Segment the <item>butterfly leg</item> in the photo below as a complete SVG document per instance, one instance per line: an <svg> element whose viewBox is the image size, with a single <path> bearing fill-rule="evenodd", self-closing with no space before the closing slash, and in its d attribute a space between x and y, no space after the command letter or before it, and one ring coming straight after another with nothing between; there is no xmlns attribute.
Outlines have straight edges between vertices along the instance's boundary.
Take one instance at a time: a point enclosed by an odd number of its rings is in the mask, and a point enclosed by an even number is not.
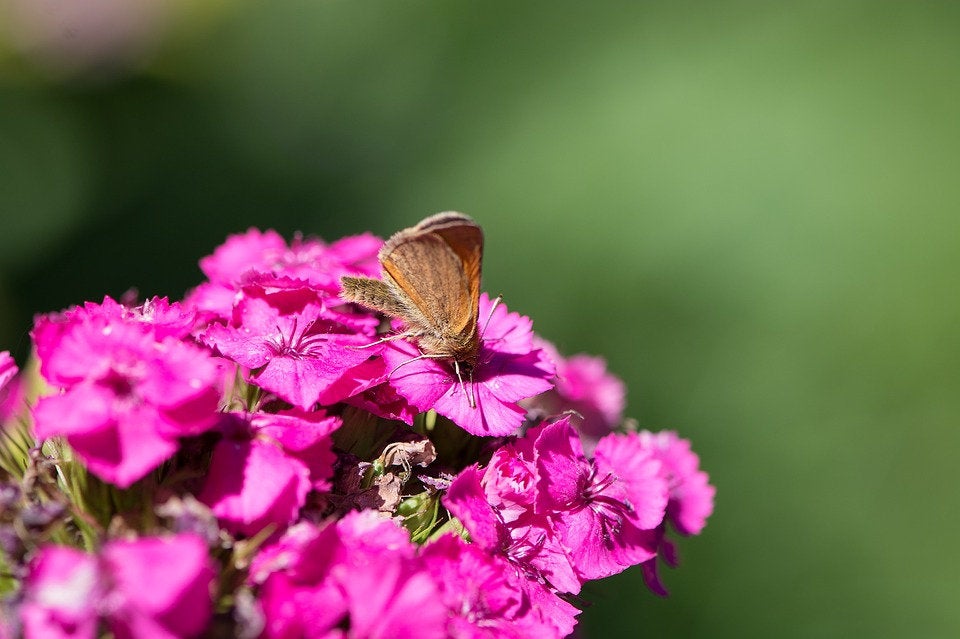
<svg viewBox="0 0 960 639"><path fill-rule="evenodd" d="M476 409L476 403L475 398L472 392L468 392L461 373L459 362L454 359L454 369L461 388L468 400L468 403L471 409ZM471 387L473 383L472 374L472 369L469 375Z"/></svg>

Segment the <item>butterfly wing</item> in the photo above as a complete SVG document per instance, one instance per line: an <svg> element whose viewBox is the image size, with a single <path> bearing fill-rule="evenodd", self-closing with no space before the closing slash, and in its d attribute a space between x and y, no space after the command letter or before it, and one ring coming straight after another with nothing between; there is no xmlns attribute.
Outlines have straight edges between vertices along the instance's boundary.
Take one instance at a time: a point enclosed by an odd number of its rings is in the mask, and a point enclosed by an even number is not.
<svg viewBox="0 0 960 639"><path fill-rule="evenodd" d="M440 236L459 258L468 284L468 292L472 314L466 321L477 322L481 277L481 268L483 249L483 234L480 226L467 216L457 212L447 212L435 215L425 219L416 227L425 232L430 232Z"/></svg>
<svg viewBox="0 0 960 639"><path fill-rule="evenodd" d="M469 217L455 213L442 213L426 219L416 226L399 232L389 239L380 252L380 260L385 273L420 312L428 326L422 327L459 343L453 350L477 351L476 334L483 238L481 229Z"/></svg>

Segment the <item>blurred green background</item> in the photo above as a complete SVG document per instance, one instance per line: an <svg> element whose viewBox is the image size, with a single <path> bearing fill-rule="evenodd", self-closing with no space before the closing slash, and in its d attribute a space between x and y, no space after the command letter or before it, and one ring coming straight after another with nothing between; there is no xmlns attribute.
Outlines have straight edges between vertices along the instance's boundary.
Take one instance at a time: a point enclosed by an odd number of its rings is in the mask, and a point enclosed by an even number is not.
<svg viewBox="0 0 960 639"><path fill-rule="evenodd" d="M682 567L665 575L673 596L663 601L646 592L636 570L587 588L582 637L960 637L960 512L957 487L960 399L960 5L953 3L808 2L800 3L528 3L169 0L77 0L99 17L139 6L143 14L90 25L59 22L50 0L0 0L0 335L0 345L24 360L32 314L127 291L178 296L202 279L195 262L230 234L252 225L337 237L369 229L384 236L439 210L470 212L486 228L485 287L534 320L536 328L567 352L601 353L629 386L629 412L648 428L673 428L691 439L718 489L716 512L701 537L682 541Z"/></svg>

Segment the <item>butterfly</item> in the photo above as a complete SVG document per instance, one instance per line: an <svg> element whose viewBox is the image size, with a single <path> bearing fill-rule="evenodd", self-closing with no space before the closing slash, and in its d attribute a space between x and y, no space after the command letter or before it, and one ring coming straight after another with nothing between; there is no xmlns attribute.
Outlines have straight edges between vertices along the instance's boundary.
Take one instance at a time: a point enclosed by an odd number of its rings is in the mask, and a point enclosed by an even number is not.
<svg viewBox="0 0 960 639"><path fill-rule="evenodd" d="M414 226L397 232L387 240L378 255L384 278L341 277L342 298L404 321L404 331L379 342L408 337L419 346L422 354L395 368L391 373L407 363L421 359L438 359L451 361L462 387L461 368L472 378L472 371L476 365L481 342L478 323L483 237L482 228L466 215L456 212L445 212L428 217ZM471 407L476 404L471 396Z"/></svg>

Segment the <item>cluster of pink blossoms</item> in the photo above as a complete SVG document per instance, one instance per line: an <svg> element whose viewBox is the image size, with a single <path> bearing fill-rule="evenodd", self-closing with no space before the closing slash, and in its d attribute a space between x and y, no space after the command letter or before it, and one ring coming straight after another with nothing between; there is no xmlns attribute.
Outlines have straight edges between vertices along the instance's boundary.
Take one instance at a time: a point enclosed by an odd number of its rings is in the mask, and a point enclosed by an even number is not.
<svg viewBox="0 0 960 639"><path fill-rule="evenodd" d="M110 299L37 318L32 335L44 390L37 399L25 399L27 383L7 353L0 353L0 419L6 420L0 455L0 563L14 579L0 609L0 639L126 637L154 639L206 636L354 639L423 638L565 637L573 631L579 611L572 603L584 584L639 564L651 590L665 595L656 564L677 565L668 526L681 535L698 535L712 511L714 491L688 443L672 432L636 432L623 425L624 387L598 357L564 357L532 331L532 321L482 296L479 316L487 319L468 394L448 361L419 358L416 343L379 340L397 324L340 298L341 276L378 277L381 239L365 234L329 244L254 230L232 237L199 264L208 279L178 303L155 297L139 304Z"/></svg>

